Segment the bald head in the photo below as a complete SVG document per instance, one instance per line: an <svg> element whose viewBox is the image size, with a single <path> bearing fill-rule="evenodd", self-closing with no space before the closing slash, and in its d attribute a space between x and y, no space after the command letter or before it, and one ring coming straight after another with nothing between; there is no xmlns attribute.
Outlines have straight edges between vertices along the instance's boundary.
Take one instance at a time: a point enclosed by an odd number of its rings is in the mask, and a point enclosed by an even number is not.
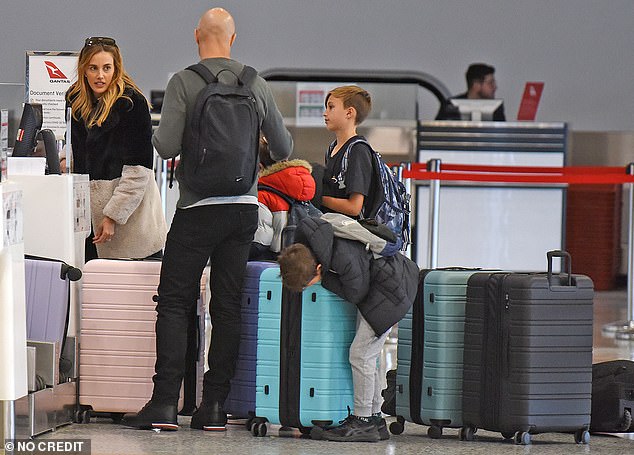
<svg viewBox="0 0 634 455"><path fill-rule="evenodd" d="M199 49L200 59L218 57L230 57L230 49L235 38L235 24L233 18L227 10L218 7L210 9L202 15L195 31L195 36Z"/></svg>

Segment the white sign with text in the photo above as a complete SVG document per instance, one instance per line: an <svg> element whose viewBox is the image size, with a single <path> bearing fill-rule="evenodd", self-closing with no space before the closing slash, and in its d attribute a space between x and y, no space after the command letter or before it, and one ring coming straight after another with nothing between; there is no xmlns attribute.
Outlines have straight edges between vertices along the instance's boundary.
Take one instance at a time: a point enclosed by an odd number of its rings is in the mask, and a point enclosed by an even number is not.
<svg viewBox="0 0 634 455"><path fill-rule="evenodd" d="M57 139L64 139L66 130L65 94L69 87L76 79L76 69L78 57L78 52L28 51L26 52L26 76L25 80L26 96L26 102L42 104L43 112L43 129L52 129Z"/></svg>

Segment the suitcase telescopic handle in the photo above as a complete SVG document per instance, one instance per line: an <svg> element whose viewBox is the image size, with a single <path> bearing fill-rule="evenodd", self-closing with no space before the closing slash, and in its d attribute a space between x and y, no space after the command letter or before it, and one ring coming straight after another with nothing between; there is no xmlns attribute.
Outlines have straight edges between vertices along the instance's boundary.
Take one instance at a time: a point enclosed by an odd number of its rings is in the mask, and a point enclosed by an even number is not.
<svg viewBox="0 0 634 455"><path fill-rule="evenodd" d="M548 282L551 283L552 281L552 268L553 258L558 257L564 259L563 263L563 267L565 267L565 271L567 274L567 285L570 286L572 285L571 269L571 256L568 252L560 250L553 250L547 252L548 270Z"/></svg>

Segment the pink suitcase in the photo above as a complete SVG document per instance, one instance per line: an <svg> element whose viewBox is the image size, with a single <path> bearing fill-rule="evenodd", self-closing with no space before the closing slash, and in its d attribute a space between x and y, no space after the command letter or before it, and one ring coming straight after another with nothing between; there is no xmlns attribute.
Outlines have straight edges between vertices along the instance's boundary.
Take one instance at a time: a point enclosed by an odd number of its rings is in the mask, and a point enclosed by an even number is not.
<svg viewBox="0 0 634 455"><path fill-rule="evenodd" d="M87 262L83 270L79 354L79 404L78 421L88 423L91 413L109 413L115 421L120 420L124 413L138 411L150 399L153 387L152 379L155 361L155 340L156 304L152 297L156 295L159 281L161 260L120 260L98 259ZM197 379L196 402L200 402L202 394L202 379L204 368L204 341L200 339L196 365ZM204 299L200 298L198 308L200 338L204 338ZM205 291L202 285L201 294Z"/></svg>

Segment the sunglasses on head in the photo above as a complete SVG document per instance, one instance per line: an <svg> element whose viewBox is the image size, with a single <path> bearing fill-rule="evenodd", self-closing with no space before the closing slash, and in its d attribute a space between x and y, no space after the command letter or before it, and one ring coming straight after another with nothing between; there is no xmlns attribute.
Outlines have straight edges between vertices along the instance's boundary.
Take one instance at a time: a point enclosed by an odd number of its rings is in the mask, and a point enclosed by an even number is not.
<svg viewBox="0 0 634 455"><path fill-rule="evenodd" d="M107 37L90 37L85 40L85 46L101 45L116 46L116 42L115 39Z"/></svg>

